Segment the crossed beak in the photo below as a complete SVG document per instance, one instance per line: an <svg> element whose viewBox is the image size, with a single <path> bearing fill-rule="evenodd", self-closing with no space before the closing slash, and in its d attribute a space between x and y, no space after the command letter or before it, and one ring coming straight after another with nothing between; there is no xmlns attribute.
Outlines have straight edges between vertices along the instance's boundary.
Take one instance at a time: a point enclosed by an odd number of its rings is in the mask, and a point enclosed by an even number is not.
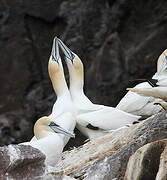
<svg viewBox="0 0 167 180"><path fill-rule="evenodd" d="M58 43L60 46L67 60L69 60L67 59L71 60L72 64L75 57L74 53L58 38L57 39Z"/></svg>

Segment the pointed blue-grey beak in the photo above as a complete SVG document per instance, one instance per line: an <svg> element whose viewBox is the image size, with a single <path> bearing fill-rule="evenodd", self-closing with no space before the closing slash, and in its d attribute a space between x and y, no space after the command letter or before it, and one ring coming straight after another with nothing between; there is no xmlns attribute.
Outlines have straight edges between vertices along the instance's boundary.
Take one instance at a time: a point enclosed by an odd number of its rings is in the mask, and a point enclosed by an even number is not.
<svg viewBox="0 0 167 180"><path fill-rule="evenodd" d="M59 52L59 48L57 38L56 36L53 41L52 49L51 56L53 61L56 61L59 65L59 61L58 61L60 57Z"/></svg>
<svg viewBox="0 0 167 180"><path fill-rule="evenodd" d="M67 59L71 60L72 64L75 57L74 53L62 42L58 37L57 39L58 43L60 46L66 58Z"/></svg>
<svg viewBox="0 0 167 180"><path fill-rule="evenodd" d="M75 134L72 133L66 130L58 125L54 122L52 122L54 121L50 122L49 126L55 133L59 133L70 137L75 138Z"/></svg>

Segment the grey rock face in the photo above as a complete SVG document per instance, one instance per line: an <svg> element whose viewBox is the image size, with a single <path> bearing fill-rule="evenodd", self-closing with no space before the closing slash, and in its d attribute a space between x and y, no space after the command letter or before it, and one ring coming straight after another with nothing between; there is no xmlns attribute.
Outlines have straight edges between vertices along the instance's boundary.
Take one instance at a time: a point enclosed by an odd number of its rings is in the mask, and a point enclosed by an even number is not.
<svg viewBox="0 0 167 180"><path fill-rule="evenodd" d="M5 146L0 148L0 168L1 166L0 173L0 179L6 179L4 178L15 179L33 179L33 177L37 177L43 175L45 171L45 166L44 164L45 156L38 150L29 146L19 145L8 145L10 146Z"/></svg>
<svg viewBox="0 0 167 180"><path fill-rule="evenodd" d="M27 136L32 137L32 125L37 119L43 115L48 115L53 104L56 99L48 76L47 67L48 60L51 49L52 40L55 35L62 39L70 48L80 56L85 66L85 90L90 99L97 103L115 106L126 92L125 89L136 84L130 83L128 79L143 78L149 78L156 72L156 60L163 50L166 49L167 40L166 23L166 14L167 2L163 0L155 2L150 0L146 2L142 0L138 1L116 0L118 1L103 0L87 0L83 1L79 0L72 1L48 0L44 2L41 0L34 1L12 1L2 0L0 3L0 52L1 59L0 64L0 70L1 74L0 79L1 84L0 93L0 114L4 114L12 112L17 112L18 119L22 119L23 113L27 122ZM0 144L8 144L13 137L12 135ZM13 122L8 117L9 126L13 126ZM19 139L20 143L24 137L24 132ZM17 143L18 139L14 136L13 143ZM13 130L15 134L18 131Z"/></svg>
<svg viewBox="0 0 167 180"><path fill-rule="evenodd" d="M0 147L0 179L7 180L13 179L22 180L32 179L45 180L55 180L70 179L70 177L61 175L54 175L53 172L46 167L44 163L45 157L45 155L38 150L30 146L24 145L10 145L6 146Z"/></svg>
<svg viewBox="0 0 167 180"><path fill-rule="evenodd" d="M0 145L2 146L3 144L8 143L9 144L22 142L29 139L29 132L32 132L33 128L32 127L32 122L31 124L27 122L26 118L24 116L23 112L20 112L16 111L14 112L8 112L1 115L0 116L0 137L2 137L0 141Z"/></svg>
<svg viewBox="0 0 167 180"><path fill-rule="evenodd" d="M156 176L156 180L163 180L167 179L167 146L165 146L165 148L163 152L160 157L160 160L158 172Z"/></svg>
<svg viewBox="0 0 167 180"><path fill-rule="evenodd" d="M163 140L161 141L157 141L146 145L137 150L130 158L127 166L125 175L124 180L129 180L133 179L134 180L155 179L156 176L159 168L160 162L160 158L161 154L164 150L167 144L167 140ZM160 180L164 175L164 172L159 172L158 178L156 178ZM160 171L164 171L165 170L162 166ZM165 160L165 159L161 157L161 162Z"/></svg>

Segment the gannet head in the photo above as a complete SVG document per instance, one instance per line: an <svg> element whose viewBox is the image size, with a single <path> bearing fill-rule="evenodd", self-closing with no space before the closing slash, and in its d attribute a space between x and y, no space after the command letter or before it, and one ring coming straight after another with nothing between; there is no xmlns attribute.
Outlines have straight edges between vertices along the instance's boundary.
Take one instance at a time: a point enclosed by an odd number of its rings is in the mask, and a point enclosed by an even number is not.
<svg viewBox="0 0 167 180"><path fill-rule="evenodd" d="M76 135L72 133L67 130L65 130L65 129L61 127L50 119L51 118L45 117L43 117L38 120L37 121L34 126L34 134L37 139L40 139L45 137L54 133L62 134L67 136L72 137L74 138L75 136Z"/></svg>
<svg viewBox="0 0 167 180"><path fill-rule="evenodd" d="M51 53L48 64L48 70L50 78L52 82L53 87L57 95L63 94L63 93L68 91L68 89L64 75L64 72L62 63L61 58L59 54L59 48L57 38L56 36L53 41L53 44Z"/></svg>
<svg viewBox="0 0 167 180"><path fill-rule="evenodd" d="M65 59L69 70L70 76L70 83L71 81L74 87L74 84L79 85L77 86L83 88L84 73L84 69L83 64L80 58L73 52L58 38L57 39L57 40L61 48L65 55ZM71 87L71 82L70 85Z"/></svg>
<svg viewBox="0 0 167 180"><path fill-rule="evenodd" d="M61 58L59 54L59 49L58 44L56 39L58 38L56 36L53 41L52 49L51 54L49 59L48 68L49 75L51 79L57 74L59 74L61 70L60 66L61 62Z"/></svg>
<svg viewBox="0 0 167 180"><path fill-rule="evenodd" d="M166 70L167 72L167 49L164 51L163 52L159 57L157 63L157 72L159 75L165 72L167 73Z"/></svg>

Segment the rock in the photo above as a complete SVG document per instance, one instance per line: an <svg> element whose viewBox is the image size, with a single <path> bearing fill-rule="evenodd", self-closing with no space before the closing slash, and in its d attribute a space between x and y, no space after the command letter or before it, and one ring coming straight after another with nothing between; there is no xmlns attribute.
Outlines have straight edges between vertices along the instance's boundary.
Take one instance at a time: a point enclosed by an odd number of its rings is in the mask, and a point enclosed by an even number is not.
<svg viewBox="0 0 167 180"><path fill-rule="evenodd" d="M137 150L130 158L127 165L124 180L142 180L146 179L150 180L155 179L156 175L158 176L162 176L164 175L160 175L162 172L158 174L157 174L159 167L159 163L161 167L162 165L162 163L160 163L160 155L161 156L163 156L164 152L163 152L165 147L167 147L167 139L159 141L158 141L157 141L146 145ZM161 161L162 159L164 161L165 159L161 157ZM162 179L158 177L157 179L160 179L158 180ZM163 167L161 168L164 170L165 170ZM162 155L161 154L162 152Z"/></svg>
<svg viewBox="0 0 167 180"><path fill-rule="evenodd" d="M54 176L53 171L50 167L46 167L44 163L45 157L45 155L37 149L30 146L24 145L10 145L6 146L0 147L0 179L6 180L9 179L16 179L20 180L29 179L35 179L44 180L42 179L49 180L66 180L75 179L68 176L60 175L55 175Z"/></svg>
<svg viewBox="0 0 167 180"><path fill-rule="evenodd" d="M125 175L124 180L132 180L130 179L137 180L150 179L150 180L154 179L159 180L166 180L167 178L167 161L166 157L167 153L167 139L163 139L165 140L156 141L148 144L142 147L135 152L129 159Z"/></svg>
<svg viewBox="0 0 167 180"><path fill-rule="evenodd" d="M0 173L0 179L6 179L4 178L15 179L25 179L23 178L32 179L36 176L37 177L42 175L45 171L45 166L44 164L45 156L38 150L29 146L19 145L8 145L10 146L5 146L0 148L0 168L1 166Z"/></svg>
<svg viewBox="0 0 167 180"><path fill-rule="evenodd" d="M46 2L45 2L41 0L36 0L38 1L33 2L35 1L23 1L23 4L25 8L26 13L31 16L37 18L39 18L45 20L45 21L50 23L54 22L54 21L57 17L59 15L57 15L59 11L59 9L61 2L60 0L54 0L56 1L49 0Z"/></svg>
<svg viewBox="0 0 167 180"><path fill-rule="evenodd" d="M55 173L59 174L63 171L67 175L69 175L75 178L79 177L85 179L97 179L95 178L104 179L123 179L125 174L127 164L130 157L132 155L141 147L149 143L167 138L167 130L166 132L167 124L167 112L163 112L151 117L144 121L138 124L134 125L129 128L116 132L107 135L96 139L87 143L80 147L69 152L65 152L64 155L63 160L57 164L56 169L57 169ZM165 147L166 140L161 142L155 142L155 144L149 146L149 150L146 154L150 162L157 160L154 164L156 165L154 172L158 170L158 166L159 162L157 162L162 152ZM149 154L151 151L157 154L153 156L154 153ZM150 169L150 174L152 174L151 171Z"/></svg>
<svg viewBox="0 0 167 180"><path fill-rule="evenodd" d="M156 176L156 180L166 180L167 178L167 144L166 146L160 157L160 160L158 172Z"/></svg>
<svg viewBox="0 0 167 180"><path fill-rule="evenodd" d="M33 136L32 131L32 125L37 119L43 115L48 115L56 98L51 85L48 74L47 65L53 38L55 35L62 39L70 48L80 56L85 66L85 90L88 97L97 103L115 106L126 92L126 88L134 86L136 83L129 82L130 79L141 78L149 78L156 72L156 61L158 57L166 47L167 42L166 21L166 14L167 2L161 0L156 2L149 0L146 2L142 0L138 1L116 0L117 1L106 0L102 2L101 0L87 0L83 1L79 0L73 1L59 0L43 2L42 0L30 1L12 1L2 0L0 3L0 54L1 57L0 66L1 75L0 80L1 84L0 93L0 114L4 116L8 113L18 112L17 117L22 122L22 113L26 115L24 118L29 128L28 133L29 139ZM7 137L6 140L0 142L1 145L11 143ZM12 142L18 142L18 138L11 136ZM27 140L27 135L26 137L23 131L21 139ZM82 140L78 140L76 144L82 144ZM6 121L11 121L9 117ZM14 133L18 133L13 128ZM30 93L32 97L29 99ZM72 143L71 146L76 145Z"/></svg>
<svg viewBox="0 0 167 180"><path fill-rule="evenodd" d="M124 94L124 88L127 83L128 86L128 82L126 81L127 77L125 79L125 74L127 74L127 72L125 68L125 61L122 44L120 39L118 33L112 33L106 40L101 48L99 53L97 55L96 66L92 65L91 72L90 70L87 76L86 75L88 82L89 80L88 85L89 88L94 88L91 86L95 86L99 88L95 88L96 92L91 92L96 94L98 98L99 96L98 100L103 103L105 102L105 104L114 106L116 104L115 103L119 102L119 97ZM118 92L113 93L116 89L120 89L116 91ZM91 74L95 74L95 76L91 76ZM113 70L110 69L114 66ZM92 96L94 95L90 94L88 95ZM96 97L94 100L96 103ZM117 83L119 81L122 83ZM104 72L108 72L109 73L104 73ZM110 89L110 91L107 90Z"/></svg>
<svg viewBox="0 0 167 180"><path fill-rule="evenodd" d="M9 144L22 142L25 140L29 140L29 132L33 131L32 130L32 123L31 121L28 123L24 116L24 112L20 111L16 111L5 113L1 115L0 116L0 144L1 146L6 143Z"/></svg>

